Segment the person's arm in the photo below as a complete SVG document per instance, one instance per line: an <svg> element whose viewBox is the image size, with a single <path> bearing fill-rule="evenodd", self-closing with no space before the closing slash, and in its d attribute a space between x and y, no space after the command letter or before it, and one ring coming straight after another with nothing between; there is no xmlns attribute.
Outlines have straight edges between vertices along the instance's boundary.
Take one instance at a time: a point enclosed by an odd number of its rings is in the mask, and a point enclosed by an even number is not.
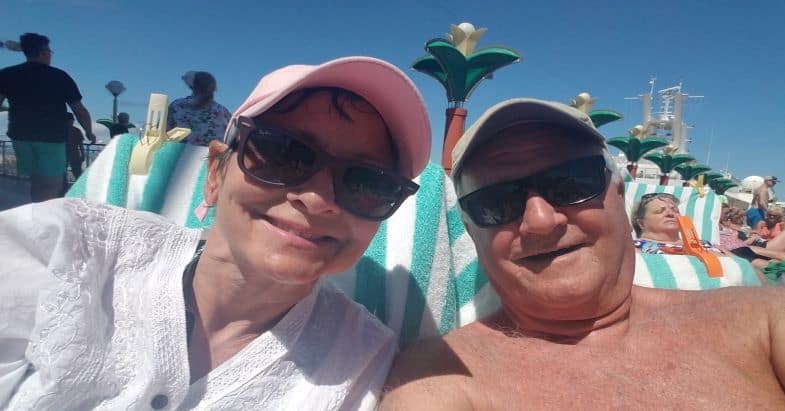
<svg viewBox="0 0 785 411"><path fill-rule="evenodd" d="M5 95L1 94L0 95L0 106L2 106L5 100Z"/></svg>
<svg viewBox="0 0 785 411"><path fill-rule="evenodd" d="M72 101L69 105L75 116L77 120L84 130L86 135L90 142L94 144L96 141L96 137L92 131L92 123L90 115L88 111L80 101Z"/></svg>
<svg viewBox="0 0 785 411"><path fill-rule="evenodd" d="M80 154L80 158L83 162L85 158L84 143L84 134L79 130L74 128L75 130L79 135L79 141L78 146L77 146Z"/></svg>

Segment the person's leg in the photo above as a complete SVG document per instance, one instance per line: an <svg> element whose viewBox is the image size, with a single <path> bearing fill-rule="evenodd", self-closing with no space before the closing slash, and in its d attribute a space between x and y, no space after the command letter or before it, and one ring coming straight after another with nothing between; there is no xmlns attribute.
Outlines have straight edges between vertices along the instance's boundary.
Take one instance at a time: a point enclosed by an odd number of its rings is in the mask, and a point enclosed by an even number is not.
<svg viewBox="0 0 785 411"><path fill-rule="evenodd" d="M26 176L31 177L30 192L32 198L34 184L32 175L35 163L35 157L33 147L33 142L21 140L12 140L12 146L14 151L14 155L16 160L17 176Z"/></svg>
<svg viewBox="0 0 785 411"><path fill-rule="evenodd" d="M51 199L61 197L63 193L64 183L63 177L66 170L66 164L65 143L55 143L33 142L34 152L34 169L31 173L31 199L35 202L45 201Z"/></svg>

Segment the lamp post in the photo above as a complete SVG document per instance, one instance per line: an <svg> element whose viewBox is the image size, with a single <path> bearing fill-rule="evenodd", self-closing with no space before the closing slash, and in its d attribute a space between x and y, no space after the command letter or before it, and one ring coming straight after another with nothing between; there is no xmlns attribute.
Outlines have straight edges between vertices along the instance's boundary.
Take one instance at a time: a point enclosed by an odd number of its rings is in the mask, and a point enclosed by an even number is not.
<svg viewBox="0 0 785 411"><path fill-rule="evenodd" d="M0 41L0 48L4 48L10 51L18 52L22 51L20 43L16 41L11 40L8 40L4 41Z"/></svg>
<svg viewBox="0 0 785 411"><path fill-rule="evenodd" d="M125 91L125 88L121 81L114 80L107 83L105 87L113 96L113 103L112 120L115 124L117 121L117 98L121 93Z"/></svg>

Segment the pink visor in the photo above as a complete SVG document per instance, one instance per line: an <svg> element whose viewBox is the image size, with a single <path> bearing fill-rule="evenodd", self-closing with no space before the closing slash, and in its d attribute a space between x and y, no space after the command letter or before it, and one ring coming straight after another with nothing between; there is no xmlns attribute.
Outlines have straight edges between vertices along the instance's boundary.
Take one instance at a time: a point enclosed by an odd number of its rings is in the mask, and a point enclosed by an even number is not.
<svg viewBox="0 0 785 411"><path fill-rule="evenodd" d="M422 97L412 82L400 69L385 61L369 57L344 57L318 65L290 65L274 71L264 76L246 100L235 112L223 140L229 145L237 135L237 121L239 117L253 118L263 113L292 92L305 88L318 87L334 87L346 89L363 97L378 111L388 127L398 149L399 165L400 173L410 179L420 174L429 160L431 143L430 125Z"/></svg>

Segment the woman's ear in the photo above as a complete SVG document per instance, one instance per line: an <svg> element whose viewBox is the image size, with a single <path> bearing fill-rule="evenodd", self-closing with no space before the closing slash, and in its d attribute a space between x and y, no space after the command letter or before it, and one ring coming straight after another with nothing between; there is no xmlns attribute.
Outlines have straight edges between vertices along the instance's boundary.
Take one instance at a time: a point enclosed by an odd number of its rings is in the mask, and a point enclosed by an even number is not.
<svg viewBox="0 0 785 411"><path fill-rule="evenodd" d="M218 200L218 193L224 177L225 171L225 162L222 161L225 157L228 146L222 142L213 139L208 148L207 169L207 176L203 187L204 199L207 204L212 205L216 205Z"/></svg>

